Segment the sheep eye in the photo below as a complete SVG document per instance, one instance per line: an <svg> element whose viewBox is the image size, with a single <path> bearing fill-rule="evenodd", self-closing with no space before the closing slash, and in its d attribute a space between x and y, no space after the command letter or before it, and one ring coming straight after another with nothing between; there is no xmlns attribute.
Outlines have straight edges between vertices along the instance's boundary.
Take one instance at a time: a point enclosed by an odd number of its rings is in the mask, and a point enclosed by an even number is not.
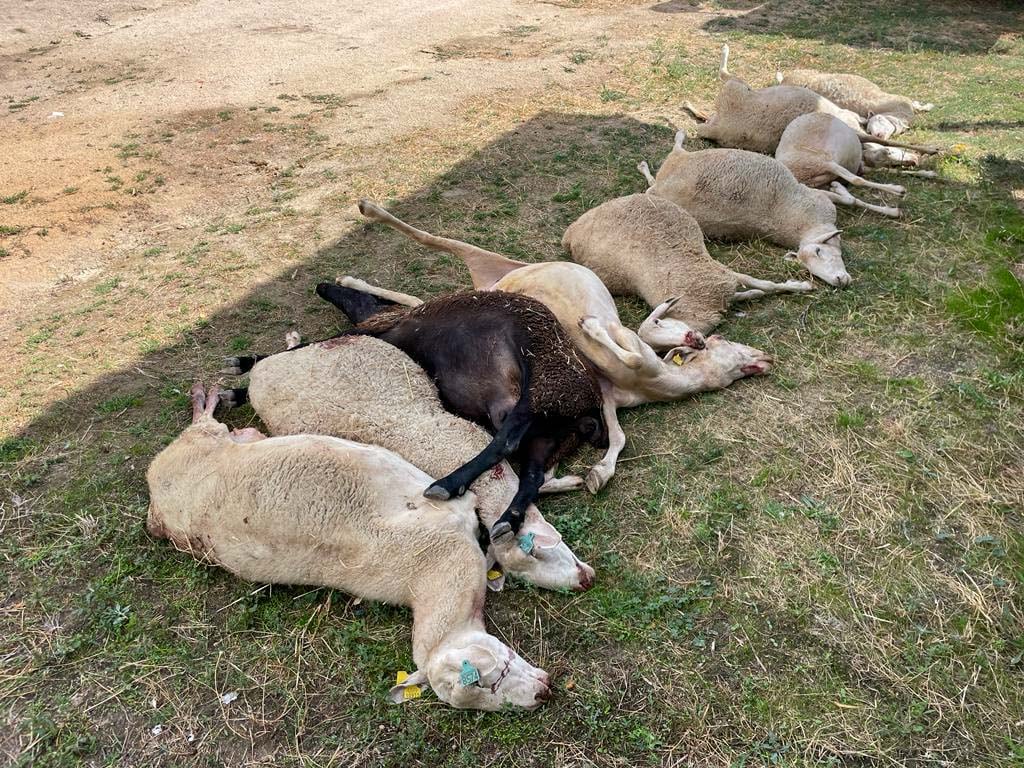
<svg viewBox="0 0 1024 768"><path fill-rule="evenodd" d="M656 319L655 321L654 319L654 323L655 325L659 325L661 324L660 320Z"/></svg>

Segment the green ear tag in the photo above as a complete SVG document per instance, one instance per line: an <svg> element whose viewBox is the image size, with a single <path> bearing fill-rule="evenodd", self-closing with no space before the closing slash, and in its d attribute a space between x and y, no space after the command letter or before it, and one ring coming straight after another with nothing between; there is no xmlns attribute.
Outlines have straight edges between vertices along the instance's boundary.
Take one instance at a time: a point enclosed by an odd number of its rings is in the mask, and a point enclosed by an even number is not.
<svg viewBox="0 0 1024 768"><path fill-rule="evenodd" d="M467 687L479 682L480 678L479 670L470 663L468 659L464 659L462 662L460 676L460 682L463 687Z"/></svg>
<svg viewBox="0 0 1024 768"><path fill-rule="evenodd" d="M528 554L533 550L535 534L533 533L528 533L519 537L519 547L523 552Z"/></svg>

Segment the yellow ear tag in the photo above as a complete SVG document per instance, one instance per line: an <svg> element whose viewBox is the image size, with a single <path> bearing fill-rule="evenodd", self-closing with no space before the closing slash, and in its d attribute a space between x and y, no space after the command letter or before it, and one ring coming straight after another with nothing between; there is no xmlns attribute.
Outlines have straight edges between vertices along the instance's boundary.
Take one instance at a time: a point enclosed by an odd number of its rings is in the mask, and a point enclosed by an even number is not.
<svg viewBox="0 0 1024 768"><path fill-rule="evenodd" d="M422 689L416 685L410 685L403 689L403 700L409 700L421 697L422 693ZM399 670L396 675L396 685L402 684L409 676L407 672Z"/></svg>
<svg viewBox="0 0 1024 768"><path fill-rule="evenodd" d="M487 572L486 576L489 581L492 581L498 579L502 576L502 572L496 569L492 569Z"/></svg>
<svg viewBox="0 0 1024 768"><path fill-rule="evenodd" d="M685 361L679 353L677 353L673 356L672 361L678 366L683 365Z"/></svg>

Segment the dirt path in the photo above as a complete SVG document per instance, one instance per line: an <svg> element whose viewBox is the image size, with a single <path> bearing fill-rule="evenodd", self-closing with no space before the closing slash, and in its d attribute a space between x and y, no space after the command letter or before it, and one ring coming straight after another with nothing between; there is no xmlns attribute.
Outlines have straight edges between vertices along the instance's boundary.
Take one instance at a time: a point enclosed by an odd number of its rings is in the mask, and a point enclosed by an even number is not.
<svg viewBox="0 0 1024 768"><path fill-rule="evenodd" d="M30 366L23 347L96 304L96 295L131 271L149 277L135 291L151 295L153 281L174 271L169 253L195 247L209 231L234 235L233 251L259 260L261 267L232 288L243 289L314 250L316 240L351 227L350 203L362 194L394 194L415 181L416 168L439 172L438 151L459 159L462 145L492 139L475 105L500 112L503 103L538 104L551 94L596 87L612 76L623 51L641 47L660 32L696 27L708 13L656 13L634 2L603 2L586 9L546 3L411 0L353 8L332 2L178 2L88 1L74 4L43 2L15 5L0 13L0 137L0 308L0 368L13 375L0 390L0 413L20 424L50 398L5 409L4 403L25 381ZM144 324L167 326L163 299L150 295L110 317L127 334ZM116 334L90 324L78 348L123 365L137 348L116 348ZM324 179L268 196L268 186L310 163L319 163ZM223 224L247 211L283 211L290 215L263 227ZM98 367L80 365L61 393L85 384ZM207 309L238 294L227 289L202 301ZM427 159L416 138L444 139Z"/></svg>
<svg viewBox="0 0 1024 768"><path fill-rule="evenodd" d="M290 98L317 97L336 109L334 117L317 126L324 147L387 151L388 143L428 127L440 131L471 100L500 91L568 86L595 73L566 65L568 54L601 37L604 46L634 45L626 20L638 10L627 3L590 12L546 4L445 2L413 0L349 9L332 2L251 4L220 1L195 3L167 2L142 6L129 2L37 3L21 5L0 22L6 32L2 57L4 110L0 118L4 147L0 168L0 195L28 194L21 202L0 211L5 224L23 230L4 246L11 254L0 260L0 302L8 308L0 332L8 333L19 317L69 282L96 277L117 254L134 248L160 227L192 227L259 180L259 173L217 173L233 159L206 147L191 147L199 168L160 167L161 189L131 190L132 179L109 180L136 137L238 110L287 108ZM259 162L281 150L270 141L245 151ZM647 14L664 23L678 24L678 16Z"/></svg>

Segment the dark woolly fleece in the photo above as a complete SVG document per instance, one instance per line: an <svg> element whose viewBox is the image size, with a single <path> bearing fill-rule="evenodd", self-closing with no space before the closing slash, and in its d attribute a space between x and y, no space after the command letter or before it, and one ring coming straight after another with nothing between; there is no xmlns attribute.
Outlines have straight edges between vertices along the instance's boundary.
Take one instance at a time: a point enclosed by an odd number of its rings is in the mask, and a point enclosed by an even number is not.
<svg viewBox="0 0 1024 768"><path fill-rule="evenodd" d="M559 415L570 418L580 417L601 407L602 400L600 388L593 366L580 352L548 308L539 301L525 296L498 291L476 291L452 294L433 299L413 308L399 306L387 308L356 326L350 333L379 336L404 321L421 320L426 328L445 325L460 317L471 318L474 324L487 320L499 320L511 327L528 364L529 376L529 403L534 412Z"/></svg>

